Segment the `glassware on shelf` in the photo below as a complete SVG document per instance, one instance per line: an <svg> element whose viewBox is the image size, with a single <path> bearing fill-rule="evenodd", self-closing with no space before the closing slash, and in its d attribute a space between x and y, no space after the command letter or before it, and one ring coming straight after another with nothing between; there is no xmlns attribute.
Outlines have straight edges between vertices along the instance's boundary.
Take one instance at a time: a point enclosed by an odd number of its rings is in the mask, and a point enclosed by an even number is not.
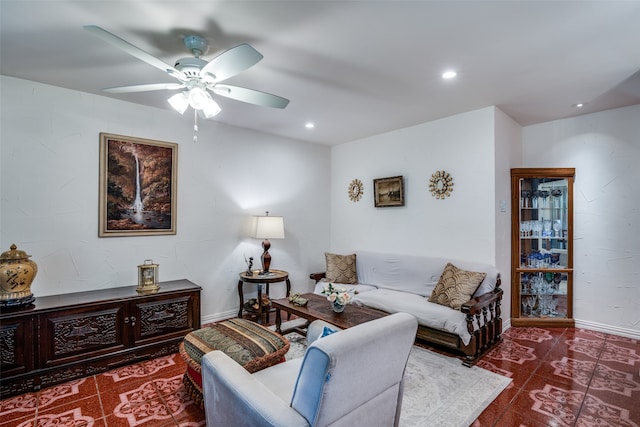
<svg viewBox="0 0 640 427"><path fill-rule="evenodd" d="M539 208L538 207L538 203L539 191L536 190L531 193L532 205L531 207L535 209Z"/></svg>
<svg viewBox="0 0 640 427"><path fill-rule="evenodd" d="M538 191L538 195L541 199L541 204L542 208L548 208L548 198L550 194L550 191L544 190L540 190L542 191Z"/></svg>
<svg viewBox="0 0 640 427"><path fill-rule="evenodd" d="M540 299L540 315L544 316L548 316L552 314L552 310L551 308L553 304L554 300L554 299L553 295L545 294L547 295L542 295ZM555 311L555 306L554 309Z"/></svg>
<svg viewBox="0 0 640 427"><path fill-rule="evenodd" d="M530 202L531 192L526 190L522 190L524 191L521 191L521 207L525 208L529 208Z"/></svg>
<svg viewBox="0 0 640 427"><path fill-rule="evenodd" d="M559 286L562 280L562 275L559 273L555 273L553 276L553 287L556 292L559 291Z"/></svg>
<svg viewBox="0 0 640 427"><path fill-rule="evenodd" d="M530 237L531 233L531 225L530 221L521 221L520 225L521 237Z"/></svg>
<svg viewBox="0 0 640 427"><path fill-rule="evenodd" d="M538 237L537 234L537 230L536 223L539 221L535 221L531 220L533 221L529 221L529 225L531 228L531 234L530 232L531 237Z"/></svg>
<svg viewBox="0 0 640 427"><path fill-rule="evenodd" d="M552 227L554 232L554 236L556 237L560 237L560 232L562 228L562 225L560 220L554 220L553 223Z"/></svg>
<svg viewBox="0 0 640 427"><path fill-rule="evenodd" d="M553 282L553 278L554 274L550 272L545 272L544 274L544 278L545 282L549 284L549 285Z"/></svg>
<svg viewBox="0 0 640 427"><path fill-rule="evenodd" d="M531 279L531 289L533 294L538 294L541 292L542 286L542 280L539 274L534 274Z"/></svg>
<svg viewBox="0 0 640 427"><path fill-rule="evenodd" d="M531 289L530 278L531 280L531 274L527 273L523 273L521 276L521 280L522 292L524 294L529 294L532 292Z"/></svg>
<svg viewBox="0 0 640 427"><path fill-rule="evenodd" d="M531 316L532 312L532 308L534 303L534 299L531 297L527 297L522 299L522 304L523 314L527 316Z"/></svg>
<svg viewBox="0 0 640 427"><path fill-rule="evenodd" d="M542 236L544 237L548 237L552 236L552 221L550 220L545 220L541 221L543 223L543 227Z"/></svg>
<svg viewBox="0 0 640 427"><path fill-rule="evenodd" d="M534 300L534 302L532 308L532 314L537 315L539 314L540 304L539 306L540 298L539 300L539 295L535 295Z"/></svg>
<svg viewBox="0 0 640 427"><path fill-rule="evenodd" d="M558 302L557 298L556 298L552 296L551 297L547 303L548 305L548 312L550 317L557 317L559 314L557 310Z"/></svg>
<svg viewBox="0 0 640 427"><path fill-rule="evenodd" d="M551 190L551 196L553 196L553 208L557 208L555 209L561 208L561 198L563 194L563 190L559 188L555 188Z"/></svg>

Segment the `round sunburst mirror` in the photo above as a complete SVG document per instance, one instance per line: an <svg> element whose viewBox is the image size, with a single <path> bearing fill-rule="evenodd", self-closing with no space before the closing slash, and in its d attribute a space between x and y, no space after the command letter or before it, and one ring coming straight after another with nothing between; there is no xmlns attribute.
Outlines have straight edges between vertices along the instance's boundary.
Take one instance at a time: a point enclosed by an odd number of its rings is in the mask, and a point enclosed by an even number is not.
<svg viewBox="0 0 640 427"><path fill-rule="evenodd" d="M360 200L362 196L363 192L363 186L362 182L358 179L355 179L351 181L349 185L348 190L349 197L351 201L356 202Z"/></svg>
<svg viewBox="0 0 640 427"><path fill-rule="evenodd" d="M443 199L450 196L454 186L453 179L450 174L444 171L436 171L432 176L429 183L430 191L435 198L439 199Z"/></svg>

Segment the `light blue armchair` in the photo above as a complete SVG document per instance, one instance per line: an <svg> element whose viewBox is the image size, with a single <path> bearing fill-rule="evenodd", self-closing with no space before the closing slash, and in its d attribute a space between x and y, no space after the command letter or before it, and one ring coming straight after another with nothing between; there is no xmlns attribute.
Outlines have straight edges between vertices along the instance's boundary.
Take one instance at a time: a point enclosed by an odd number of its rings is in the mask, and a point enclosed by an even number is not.
<svg viewBox="0 0 640 427"><path fill-rule="evenodd" d="M407 313L397 313L314 340L326 324L317 320L309 326L308 340L312 341L303 358L287 361L252 374L248 372L221 351L209 352L202 361L204 404L208 427L310 426L343 426L348 427L397 426L401 409L404 371L417 329L417 320Z"/></svg>

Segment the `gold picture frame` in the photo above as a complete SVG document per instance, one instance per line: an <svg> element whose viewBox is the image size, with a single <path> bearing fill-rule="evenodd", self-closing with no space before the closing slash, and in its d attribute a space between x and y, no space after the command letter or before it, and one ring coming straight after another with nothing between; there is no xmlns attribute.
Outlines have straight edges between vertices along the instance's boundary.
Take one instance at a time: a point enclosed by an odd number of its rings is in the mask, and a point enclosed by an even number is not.
<svg viewBox="0 0 640 427"><path fill-rule="evenodd" d="M395 177L381 178L373 180L374 186L374 203L375 207L387 207L404 206L405 201L404 198L404 189L403 176L397 176Z"/></svg>
<svg viewBox="0 0 640 427"><path fill-rule="evenodd" d="M99 199L99 237L143 236L158 235L176 235L177 193L177 174L178 144L100 132Z"/></svg>

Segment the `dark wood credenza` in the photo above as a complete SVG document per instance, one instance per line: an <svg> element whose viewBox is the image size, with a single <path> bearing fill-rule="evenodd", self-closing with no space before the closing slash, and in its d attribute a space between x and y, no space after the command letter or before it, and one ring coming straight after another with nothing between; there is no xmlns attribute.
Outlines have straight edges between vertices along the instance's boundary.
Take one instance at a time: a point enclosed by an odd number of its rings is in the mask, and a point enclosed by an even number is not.
<svg viewBox="0 0 640 427"><path fill-rule="evenodd" d="M151 294L140 294L136 292L136 286L124 287L52 296L38 297L32 305L22 308L0 309L0 399L101 372L138 361L170 354L177 352L179 343L186 334L200 328L200 297L201 287L187 280L160 282L160 290Z"/></svg>

